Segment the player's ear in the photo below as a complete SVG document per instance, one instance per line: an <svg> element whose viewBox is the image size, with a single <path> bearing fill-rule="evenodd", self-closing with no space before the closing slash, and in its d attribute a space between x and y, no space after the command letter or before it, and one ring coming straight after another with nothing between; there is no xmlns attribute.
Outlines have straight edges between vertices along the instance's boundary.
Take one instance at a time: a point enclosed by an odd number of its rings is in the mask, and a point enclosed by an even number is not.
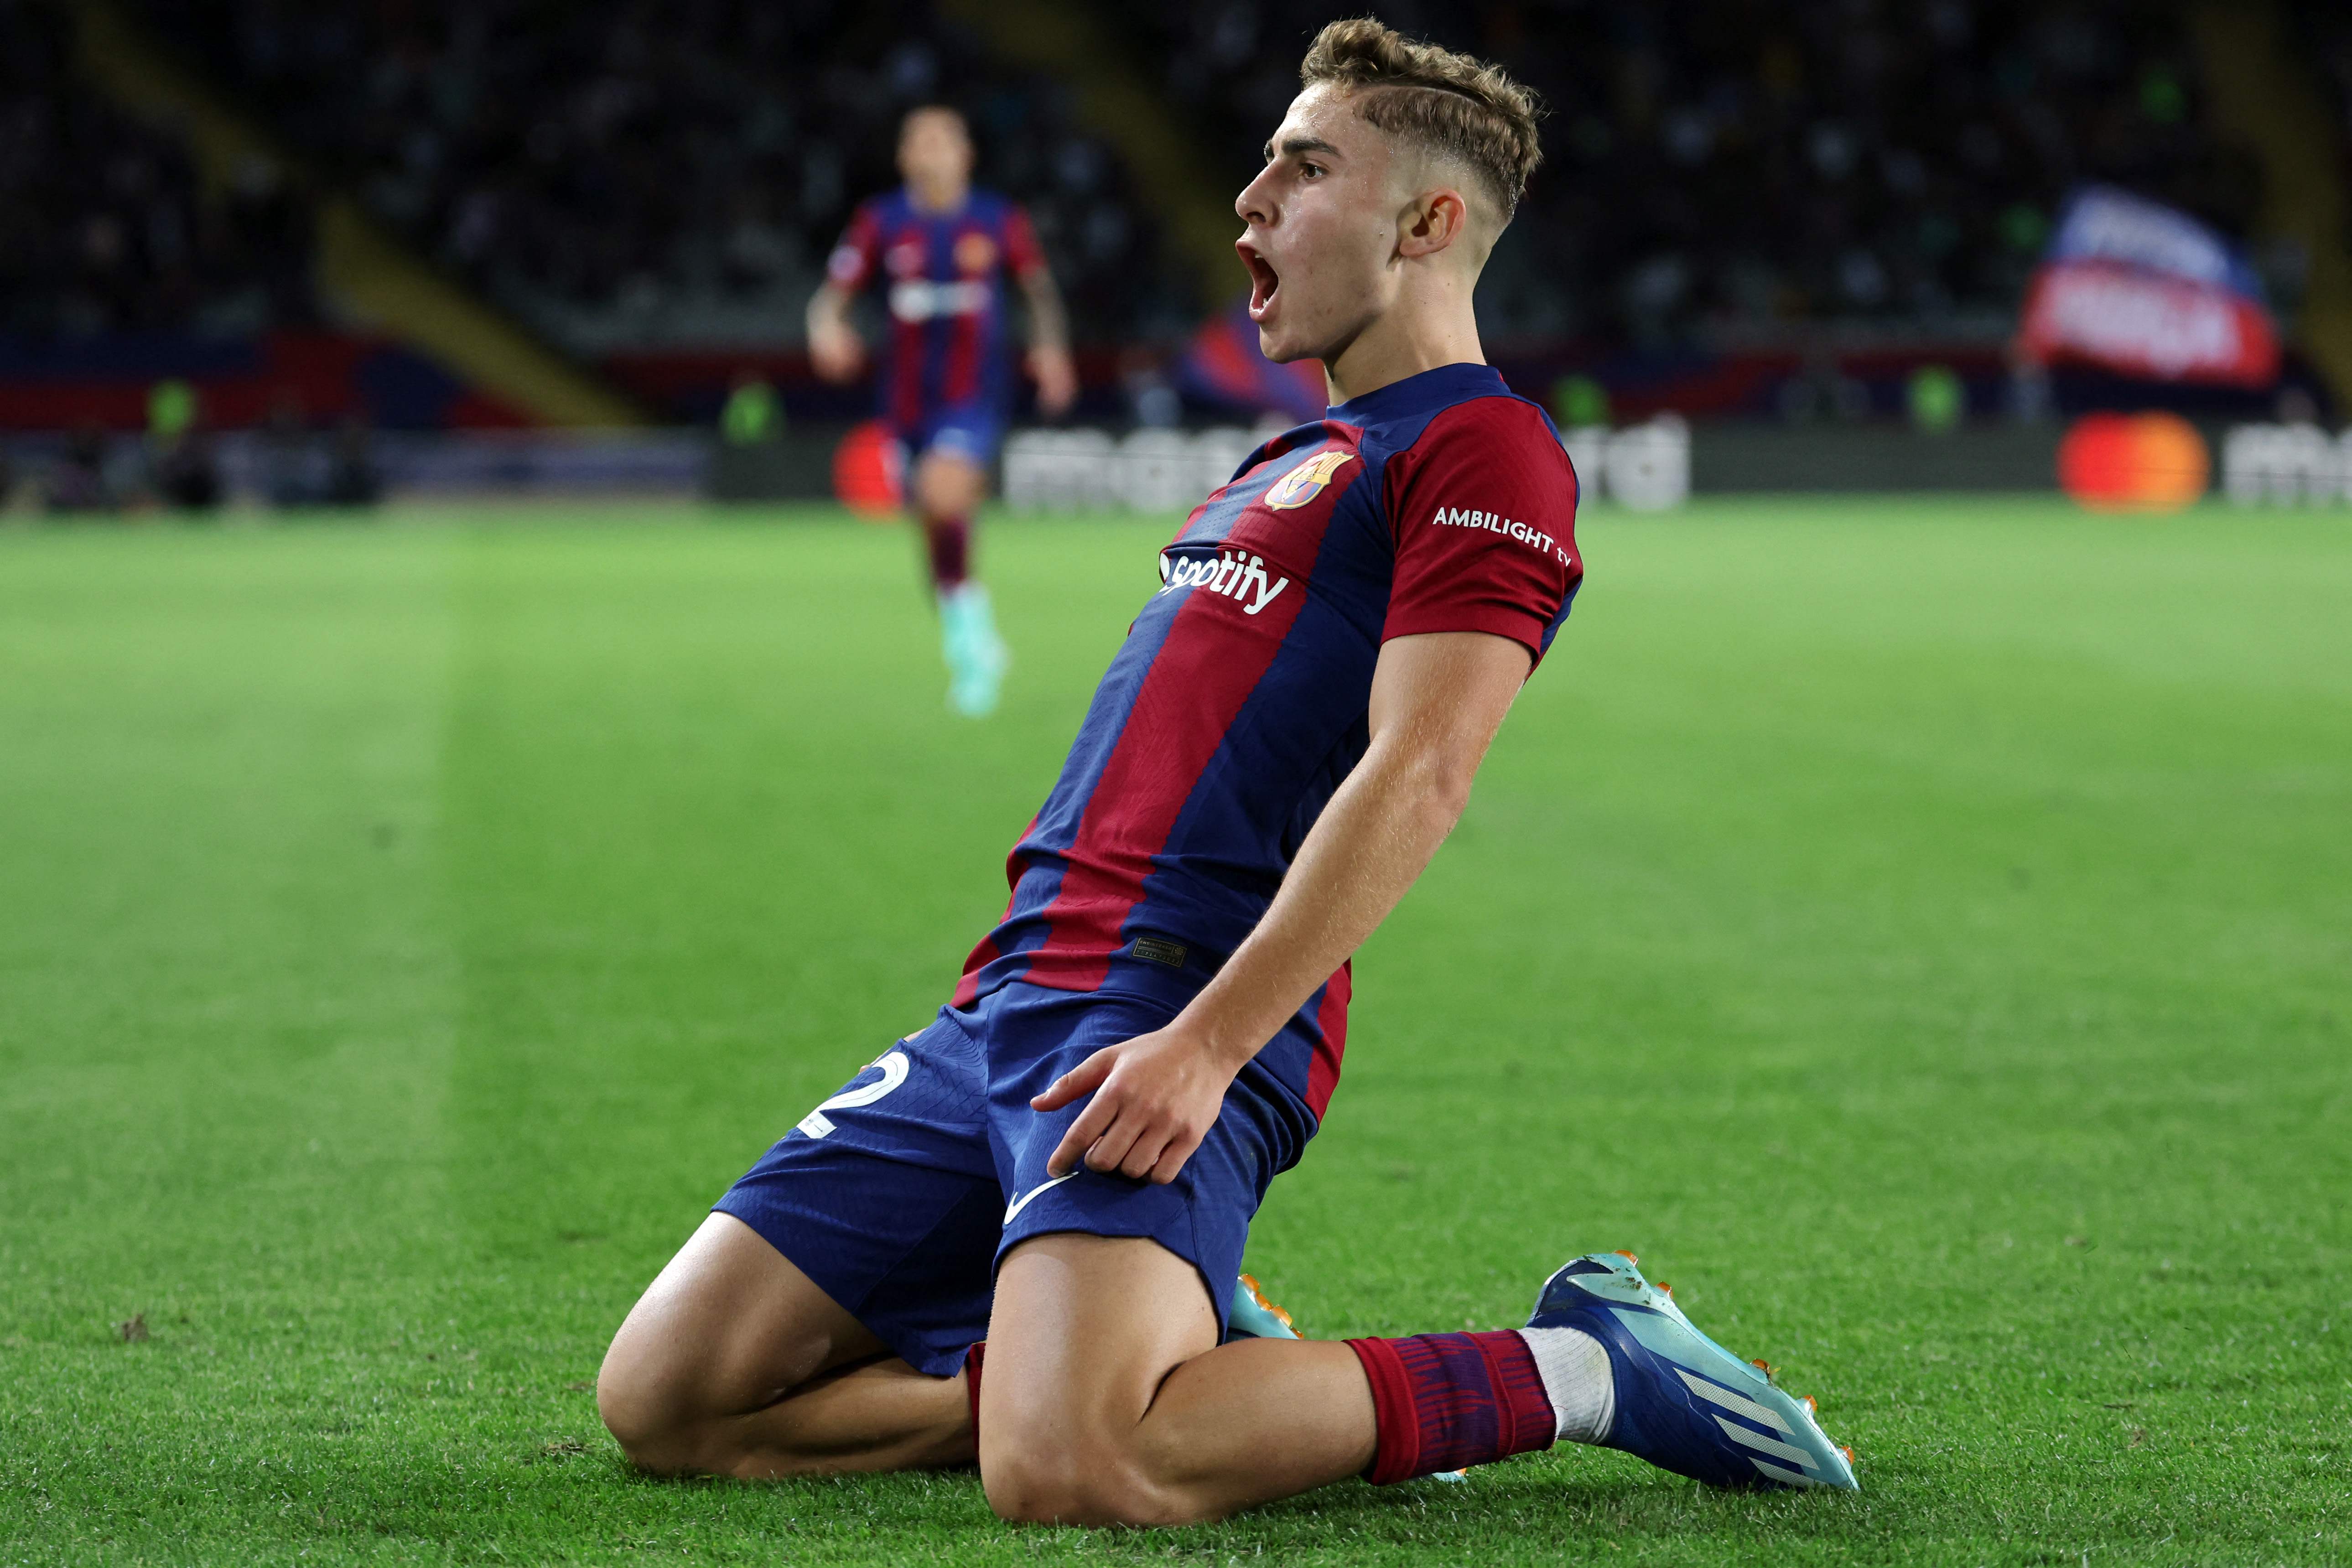
<svg viewBox="0 0 2352 1568"><path fill-rule="evenodd" d="M1402 255L1409 258L1436 254L1462 241L1468 221L1467 206L1460 192L1445 186L1418 194L1408 206L1404 221L1400 226L1399 248Z"/></svg>

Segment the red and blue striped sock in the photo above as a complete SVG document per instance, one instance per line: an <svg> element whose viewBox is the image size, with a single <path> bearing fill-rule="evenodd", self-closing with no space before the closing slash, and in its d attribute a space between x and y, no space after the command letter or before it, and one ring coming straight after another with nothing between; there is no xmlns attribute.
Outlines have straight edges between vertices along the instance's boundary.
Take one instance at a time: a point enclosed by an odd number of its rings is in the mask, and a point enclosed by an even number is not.
<svg viewBox="0 0 2352 1568"><path fill-rule="evenodd" d="M1378 1437L1375 1458L1365 1476L1375 1484L1385 1484L1493 1461L1552 1446L1559 1430L1556 1412L1526 1338L1514 1331L1346 1341L1364 1366L1374 1401Z"/></svg>
<svg viewBox="0 0 2352 1568"><path fill-rule="evenodd" d="M926 517L924 522L928 560L935 589L944 594L962 584L970 573L970 521L964 517L942 518Z"/></svg>
<svg viewBox="0 0 2352 1568"><path fill-rule="evenodd" d="M972 1433L976 1449L980 1417L980 1400L986 1345L983 1340L968 1347L964 1363Z"/></svg>

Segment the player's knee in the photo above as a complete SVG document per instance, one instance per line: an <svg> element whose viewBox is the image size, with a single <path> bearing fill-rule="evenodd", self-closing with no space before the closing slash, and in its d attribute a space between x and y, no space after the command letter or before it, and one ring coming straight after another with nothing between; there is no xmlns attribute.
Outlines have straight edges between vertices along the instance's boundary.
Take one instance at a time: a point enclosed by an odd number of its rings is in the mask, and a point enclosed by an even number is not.
<svg viewBox="0 0 2352 1568"><path fill-rule="evenodd" d="M1016 1522L1095 1526L1151 1527L1197 1522L1209 1516L1178 1489L1167 1486L1133 1455L1108 1442L1043 1441L999 1446L992 1436L982 1457L982 1479L990 1505L999 1518Z"/></svg>
<svg viewBox="0 0 2352 1568"><path fill-rule="evenodd" d="M597 1405L601 1419L631 1464L654 1473L672 1473L684 1468L678 1461L677 1422L641 1388L625 1379L616 1379L609 1371L597 1381Z"/></svg>
<svg viewBox="0 0 2352 1568"><path fill-rule="evenodd" d="M694 1424L688 1402L680 1398L676 1370L630 1339L625 1330L609 1350L595 1384L599 1415L632 1465L656 1474L678 1474L696 1468L693 1438Z"/></svg>
<svg viewBox="0 0 2352 1568"><path fill-rule="evenodd" d="M1189 1518L1154 1489L1098 1463L1078 1470L1049 1462L1021 1460L983 1467L983 1484L992 1510L1002 1519L1014 1522L1086 1526L1150 1526L1190 1522Z"/></svg>
<svg viewBox="0 0 2352 1568"><path fill-rule="evenodd" d="M964 458L937 452L922 460L917 475L915 489L919 507L932 518L945 519L964 516L976 507L985 489L985 471Z"/></svg>

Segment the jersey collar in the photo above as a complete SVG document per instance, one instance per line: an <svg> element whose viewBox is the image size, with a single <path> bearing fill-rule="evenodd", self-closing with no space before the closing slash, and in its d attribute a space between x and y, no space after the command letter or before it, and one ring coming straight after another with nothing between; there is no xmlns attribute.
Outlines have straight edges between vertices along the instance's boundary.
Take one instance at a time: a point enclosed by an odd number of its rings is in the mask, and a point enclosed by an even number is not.
<svg viewBox="0 0 2352 1568"><path fill-rule="evenodd" d="M902 184L899 190L900 197L908 212L918 219L935 222L950 222L964 218L973 208L972 190L968 186L961 201L952 209L935 210L924 207L916 199L911 186Z"/></svg>
<svg viewBox="0 0 2352 1568"><path fill-rule="evenodd" d="M1329 408L1326 417L1338 422L1360 426L1481 396L1507 394L1507 387L1497 371L1488 364L1459 363L1436 367L1397 381Z"/></svg>

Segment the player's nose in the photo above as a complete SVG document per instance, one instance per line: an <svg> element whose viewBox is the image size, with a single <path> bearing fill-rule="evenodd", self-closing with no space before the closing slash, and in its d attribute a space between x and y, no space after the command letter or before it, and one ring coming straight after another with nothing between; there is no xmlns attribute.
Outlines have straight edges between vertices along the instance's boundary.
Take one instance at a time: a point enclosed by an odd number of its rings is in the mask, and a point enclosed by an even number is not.
<svg viewBox="0 0 2352 1568"><path fill-rule="evenodd" d="M1274 205L1271 200L1269 189L1270 164L1268 171L1252 181L1235 198L1234 212L1244 223L1261 226L1272 221Z"/></svg>

